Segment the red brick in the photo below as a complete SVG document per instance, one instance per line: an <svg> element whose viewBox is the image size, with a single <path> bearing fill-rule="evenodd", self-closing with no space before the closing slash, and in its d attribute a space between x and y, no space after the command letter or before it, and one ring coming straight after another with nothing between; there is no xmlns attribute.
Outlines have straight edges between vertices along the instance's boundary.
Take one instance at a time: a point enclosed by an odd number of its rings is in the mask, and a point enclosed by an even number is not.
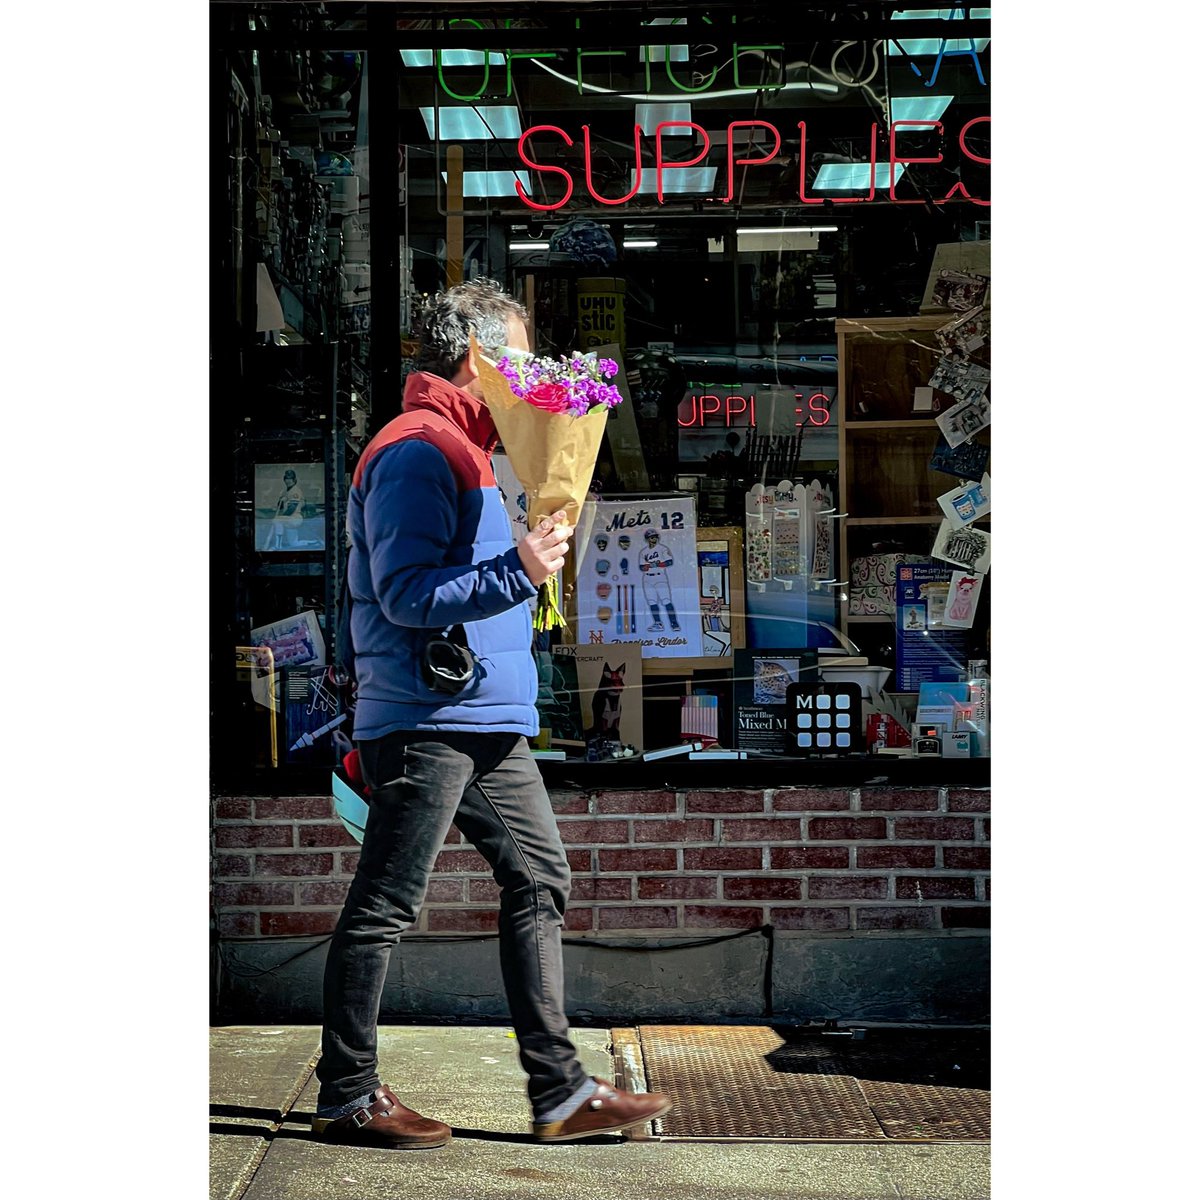
<svg viewBox="0 0 1200 1200"><path fill-rule="evenodd" d="M219 936L228 937L255 936L258 931L258 919L256 914L252 912L239 912L237 913L221 913L218 919Z"/></svg>
<svg viewBox="0 0 1200 1200"><path fill-rule="evenodd" d="M260 914L262 935L268 936L317 935L333 932L340 914L332 911L300 912L278 912L268 911Z"/></svg>
<svg viewBox="0 0 1200 1200"><path fill-rule="evenodd" d="M870 876L846 875L848 876L810 876L808 880L808 894L810 899L886 899L888 890L887 878Z"/></svg>
<svg viewBox="0 0 1200 1200"><path fill-rule="evenodd" d="M601 900L630 900L632 895L632 880L628 878L599 878L594 876L572 878L570 895L572 900L584 901Z"/></svg>
<svg viewBox="0 0 1200 1200"><path fill-rule="evenodd" d="M946 906L941 909L942 927L947 928L990 928L990 907L983 906L975 907L956 907Z"/></svg>
<svg viewBox="0 0 1200 1200"><path fill-rule="evenodd" d="M945 846L942 851L943 865L948 869L971 870L990 870L990 847L973 847Z"/></svg>
<svg viewBox="0 0 1200 1200"><path fill-rule="evenodd" d="M624 871L650 871L675 870L677 863L677 851L672 849L599 850L599 864L601 872ZM685 866L687 855L702 852L687 850L685 854Z"/></svg>
<svg viewBox="0 0 1200 1200"><path fill-rule="evenodd" d="M938 811L938 790L931 789L869 788L863 787L860 792L860 812L885 811Z"/></svg>
<svg viewBox="0 0 1200 1200"><path fill-rule="evenodd" d="M215 832L216 846L225 848L234 847L291 847L293 843L293 827L289 825L216 825Z"/></svg>
<svg viewBox="0 0 1200 1200"><path fill-rule="evenodd" d="M582 814L588 812L588 798L586 794L566 791L550 791L548 794L553 811L557 814Z"/></svg>
<svg viewBox="0 0 1200 1200"><path fill-rule="evenodd" d="M763 910L759 907L747 907L687 905L684 909L684 926L695 928L754 928L763 924Z"/></svg>
<svg viewBox="0 0 1200 1200"><path fill-rule="evenodd" d="M818 811L826 812L850 810L851 802L850 791L843 789L813 787L811 788L779 789L774 794L772 807L775 812Z"/></svg>
<svg viewBox="0 0 1200 1200"><path fill-rule="evenodd" d="M463 844L465 841L464 835L456 827L452 825L446 835L444 844L451 845Z"/></svg>
<svg viewBox="0 0 1200 1200"><path fill-rule="evenodd" d="M726 877L722 882L723 894L724 899L759 899L771 901L780 900L803 900L803 880L783 877L735 878Z"/></svg>
<svg viewBox="0 0 1200 1200"><path fill-rule="evenodd" d="M486 860L474 849L457 851L444 851L438 854L433 868L434 872L486 872L490 873L491 869Z"/></svg>
<svg viewBox="0 0 1200 1200"><path fill-rule="evenodd" d="M214 872L217 877L237 877L250 875L250 859L246 856L240 855L216 854L214 865Z"/></svg>
<svg viewBox="0 0 1200 1200"><path fill-rule="evenodd" d="M864 846L856 848L856 864L859 869L934 867L936 851L934 845L924 846L886 846L874 847Z"/></svg>
<svg viewBox="0 0 1200 1200"><path fill-rule="evenodd" d="M948 795L948 804L950 812L990 813L991 808L990 797L990 790L977 790L951 789Z"/></svg>
<svg viewBox="0 0 1200 1200"><path fill-rule="evenodd" d="M809 840L839 840L844 841L882 839L886 837L886 820L881 817L855 818L814 817L809 820Z"/></svg>
<svg viewBox="0 0 1200 1200"><path fill-rule="evenodd" d="M688 870L756 870L762 867L763 856L760 849L752 847L718 847L714 848L690 848L684 850L684 868Z"/></svg>
<svg viewBox="0 0 1200 1200"><path fill-rule="evenodd" d="M579 907L573 908L569 907L565 916L564 926L567 931L590 931L593 927L593 911L591 907Z"/></svg>
<svg viewBox="0 0 1200 1200"><path fill-rule="evenodd" d="M335 816L331 797L290 797L264 798L255 799L255 819L260 820L284 819L289 820L318 819L329 819Z"/></svg>
<svg viewBox="0 0 1200 1200"><path fill-rule="evenodd" d="M216 799L214 807L216 819L249 820L251 816L251 809L252 801L248 798L238 798L222 797Z"/></svg>
<svg viewBox="0 0 1200 1200"><path fill-rule="evenodd" d="M599 794L597 802L597 812L607 814L675 813L677 809L676 793L669 791L647 791L645 792L606 792Z"/></svg>
<svg viewBox="0 0 1200 1200"><path fill-rule="evenodd" d="M592 851L588 849L568 849L566 852L568 864L571 871L591 871Z"/></svg>
<svg viewBox="0 0 1200 1200"><path fill-rule="evenodd" d="M354 875L357 869L360 855L357 851L352 853L343 851L339 856L339 874L348 875Z"/></svg>
<svg viewBox="0 0 1200 1200"><path fill-rule="evenodd" d="M843 930L849 928L849 910L845 908L831 908L825 907L798 906L794 907L772 907L769 911L771 924L780 929L821 930Z"/></svg>
<svg viewBox="0 0 1200 1200"><path fill-rule="evenodd" d="M975 823L973 819L953 817L901 817L895 819L895 839L902 840L946 841L953 840L973 840L975 836Z"/></svg>
<svg viewBox="0 0 1200 1200"><path fill-rule="evenodd" d="M268 877L279 876L329 876L333 869L333 854L286 854L270 855L260 854L255 856L255 875Z"/></svg>
<svg viewBox="0 0 1200 1200"><path fill-rule="evenodd" d="M471 879L466 881L467 885L467 901L472 902L491 902L498 901L502 891L493 879ZM442 881L445 882L457 883L460 893L459 899L461 899L462 880Z"/></svg>
<svg viewBox="0 0 1200 1200"><path fill-rule="evenodd" d="M898 876L896 882L896 898L901 899L916 899L920 900L941 899L975 899L975 880L969 877L921 876Z"/></svg>
<svg viewBox="0 0 1200 1200"><path fill-rule="evenodd" d="M639 907L602 907L597 910L599 919L598 929L654 929L675 928L677 924L677 913L673 907L647 905Z"/></svg>
<svg viewBox="0 0 1200 1200"><path fill-rule="evenodd" d="M712 841L714 832L713 820L693 819L680 820L653 820L637 821L633 823L634 841L639 843L654 842L667 842L671 843Z"/></svg>
<svg viewBox="0 0 1200 1200"><path fill-rule="evenodd" d="M614 843L624 844L629 842L629 822L621 820L611 821L589 820L576 821L572 820L563 820L559 825L560 835L564 843L578 844L583 843L591 844Z"/></svg>
<svg viewBox="0 0 1200 1200"><path fill-rule="evenodd" d="M295 885L290 883L262 883L258 884L217 884L214 889L214 894L217 904L222 907L259 907L265 905L292 905L295 901Z"/></svg>
<svg viewBox="0 0 1200 1200"><path fill-rule="evenodd" d="M643 900L686 899L715 899L717 895L716 881L715 877L672 877L641 877L638 882L638 899Z"/></svg>
<svg viewBox="0 0 1200 1200"><path fill-rule="evenodd" d="M298 842L299 847L328 847L355 846L360 844L349 832L342 823L302 824L297 826Z"/></svg>
<svg viewBox="0 0 1200 1200"><path fill-rule="evenodd" d="M934 927L934 909L927 907L860 907L857 912L857 930L882 929L900 930L907 929L928 929Z"/></svg>
<svg viewBox="0 0 1200 1200"><path fill-rule="evenodd" d="M756 843L794 841L802 840L802 823L798 820L771 818L758 819L736 820L726 819L723 823L722 841L727 842L752 842Z"/></svg>
<svg viewBox="0 0 1200 1200"><path fill-rule="evenodd" d="M738 812L763 813L765 809L765 794L761 791L724 791L691 791L686 794L685 810L689 815L695 813L715 813Z"/></svg>
<svg viewBox="0 0 1200 1200"><path fill-rule="evenodd" d="M350 884L348 880L335 881L337 880L298 884L298 901L300 905L326 908L343 906Z"/></svg>
<svg viewBox="0 0 1200 1200"><path fill-rule="evenodd" d="M498 927L499 910L459 909L447 909L435 908L428 911L428 929L432 932L494 932Z"/></svg>
<svg viewBox="0 0 1200 1200"><path fill-rule="evenodd" d="M428 884L424 903L462 903L464 894L464 880L453 878L431 878ZM471 884L485 882L472 880Z"/></svg>
<svg viewBox="0 0 1200 1200"><path fill-rule="evenodd" d="M849 868L849 851L848 847L829 846L803 847L771 847L770 852L771 869L779 870L828 869Z"/></svg>

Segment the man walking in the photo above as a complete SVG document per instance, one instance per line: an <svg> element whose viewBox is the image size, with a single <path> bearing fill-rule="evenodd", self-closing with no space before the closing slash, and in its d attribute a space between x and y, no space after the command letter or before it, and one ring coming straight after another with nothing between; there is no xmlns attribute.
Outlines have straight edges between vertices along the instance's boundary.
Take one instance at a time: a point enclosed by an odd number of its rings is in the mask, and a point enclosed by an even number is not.
<svg viewBox="0 0 1200 1200"><path fill-rule="evenodd" d="M560 938L571 875L546 791L525 739L539 730L529 597L563 564L572 527L556 528L566 513L553 514L514 547L510 522L497 491L489 456L498 441L468 345L472 332L489 357L529 348L523 307L490 281L472 281L440 293L426 306L416 372L406 382L402 413L369 442L356 468L349 499L351 626L358 687L354 733L371 802L358 868L331 943L325 973L320 1091L313 1132L326 1140L399 1149L440 1147L450 1140L450 1127L405 1108L377 1075L377 1018L392 945L415 922L435 859L453 822L488 861L501 890L499 936L502 973L533 1114L532 1133L542 1141L564 1141L644 1123L671 1107L665 1095L628 1093L585 1075L568 1033ZM433 689L421 669L428 641L444 632L476 658L473 675L456 695Z"/></svg>

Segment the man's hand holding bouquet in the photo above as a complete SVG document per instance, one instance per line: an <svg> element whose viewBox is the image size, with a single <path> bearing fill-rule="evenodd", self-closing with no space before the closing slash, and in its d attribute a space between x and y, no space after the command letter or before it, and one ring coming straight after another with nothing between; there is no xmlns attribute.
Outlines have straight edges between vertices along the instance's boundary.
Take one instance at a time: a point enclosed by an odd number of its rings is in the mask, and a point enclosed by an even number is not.
<svg viewBox="0 0 1200 1200"><path fill-rule="evenodd" d="M559 608L557 572L563 564L567 539L578 518L590 485L609 409L623 401L618 389L605 381L618 371L615 361L579 352L556 359L513 351L492 364L472 337L471 348L487 404L509 460L527 495L527 520L531 533L518 549L527 572L540 589L534 628L543 631L567 624Z"/></svg>

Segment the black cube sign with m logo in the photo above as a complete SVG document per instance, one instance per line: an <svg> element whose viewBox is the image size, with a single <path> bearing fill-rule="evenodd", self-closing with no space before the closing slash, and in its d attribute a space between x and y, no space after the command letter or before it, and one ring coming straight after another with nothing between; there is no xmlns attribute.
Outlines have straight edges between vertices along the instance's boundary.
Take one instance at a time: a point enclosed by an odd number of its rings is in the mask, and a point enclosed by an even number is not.
<svg viewBox="0 0 1200 1200"><path fill-rule="evenodd" d="M856 683L822 683L792 683L786 689L786 742L789 752L801 755L845 755L863 751L861 687Z"/></svg>

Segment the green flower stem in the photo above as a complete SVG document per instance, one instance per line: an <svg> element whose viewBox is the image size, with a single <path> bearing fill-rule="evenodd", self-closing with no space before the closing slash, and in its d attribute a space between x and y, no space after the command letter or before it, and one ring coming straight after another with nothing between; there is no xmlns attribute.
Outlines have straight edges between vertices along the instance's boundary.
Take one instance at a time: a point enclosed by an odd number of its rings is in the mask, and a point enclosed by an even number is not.
<svg viewBox="0 0 1200 1200"><path fill-rule="evenodd" d="M545 632L555 628L566 627L567 623L559 607L559 582L557 574L553 576L539 587L538 599L534 621L534 629L539 632Z"/></svg>

